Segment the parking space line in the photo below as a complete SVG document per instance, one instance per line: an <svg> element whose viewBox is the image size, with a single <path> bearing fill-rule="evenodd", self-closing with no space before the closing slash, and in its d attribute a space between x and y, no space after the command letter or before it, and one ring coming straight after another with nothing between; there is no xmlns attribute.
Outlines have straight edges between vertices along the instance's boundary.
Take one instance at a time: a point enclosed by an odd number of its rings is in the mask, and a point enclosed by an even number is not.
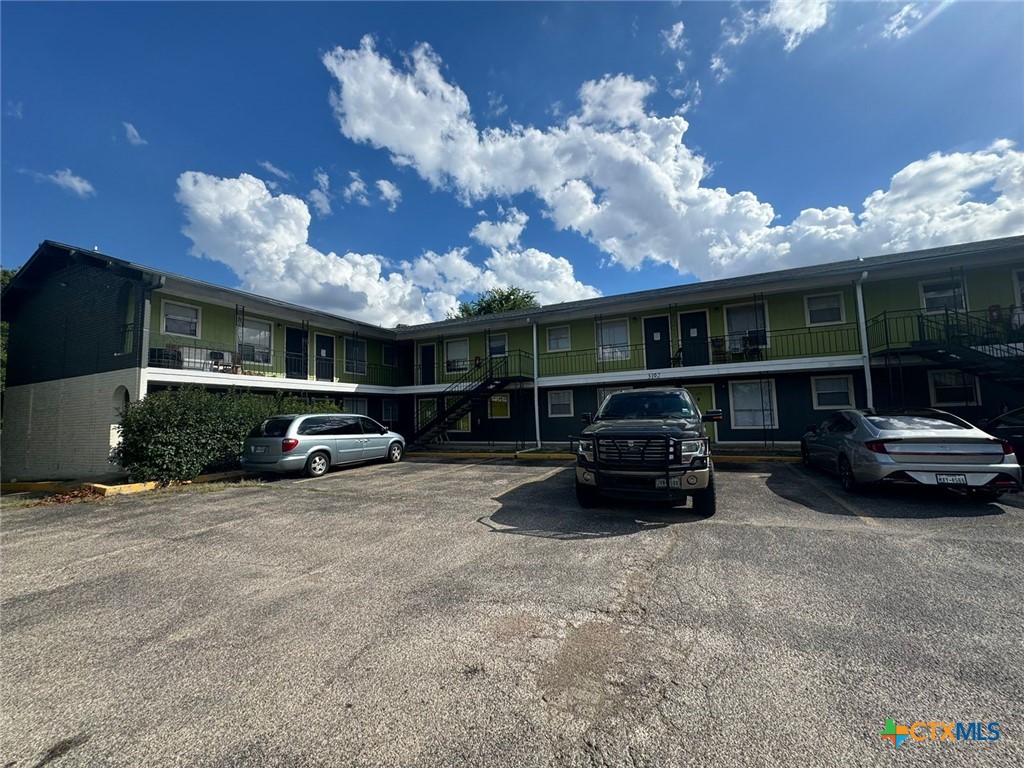
<svg viewBox="0 0 1024 768"><path fill-rule="evenodd" d="M793 473L800 477L848 512L865 524L874 527L882 527L880 523L873 519L859 514L858 510L844 499L830 490L810 476L808 472L803 472L793 464L787 464Z"/></svg>

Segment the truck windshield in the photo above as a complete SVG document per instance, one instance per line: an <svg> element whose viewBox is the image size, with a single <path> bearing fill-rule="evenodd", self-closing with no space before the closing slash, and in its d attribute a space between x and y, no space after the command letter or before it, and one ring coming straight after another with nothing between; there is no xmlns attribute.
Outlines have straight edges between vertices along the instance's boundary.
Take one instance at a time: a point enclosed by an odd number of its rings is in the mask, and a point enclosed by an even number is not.
<svg viewBox="0 0 1024 768"><path fill-rule="evenodd" d="M695 407L683 393L668 393L662 392L654 394L638 392L612 394L593 420L636 419L646 419L657 420L689 418L695 416Z"/></svg>

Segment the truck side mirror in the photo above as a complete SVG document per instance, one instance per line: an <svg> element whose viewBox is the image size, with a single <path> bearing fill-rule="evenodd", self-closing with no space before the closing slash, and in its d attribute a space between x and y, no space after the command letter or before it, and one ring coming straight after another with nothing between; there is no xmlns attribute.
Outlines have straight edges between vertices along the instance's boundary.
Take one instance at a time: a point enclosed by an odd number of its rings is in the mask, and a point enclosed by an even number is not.
<svg viewBox="0 0 1024 768"><path fill-rule="evenodd" d="M721 409L712 409L705 412L702 419L703 422L720 422L723 418L723 413Z"/></svg>
<svg viewBox="0 0 1024 768"><path fill-rule="evenodd" d="M582 423L589 424L592 422L592 416L591 412L586 412L581 415L580 420Z"/></svg>

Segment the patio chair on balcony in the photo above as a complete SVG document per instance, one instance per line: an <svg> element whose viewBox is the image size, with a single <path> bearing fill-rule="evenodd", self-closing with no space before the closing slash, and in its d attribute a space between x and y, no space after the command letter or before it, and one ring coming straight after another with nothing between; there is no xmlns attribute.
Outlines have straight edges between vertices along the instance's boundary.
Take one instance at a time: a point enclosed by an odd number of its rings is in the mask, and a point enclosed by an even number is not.
<svg viewBox="0 0 1024 768"><path fill-rule="evenodd" d="M764 342L764 331L759 330L748 332L743 338L743 356L745 360L762 360L762 349Z"/></svg>
<svg viewBox="0 0 1024 768"><path fill-rule="evenodd" d="M728 362L728 354L725 337L712 337L710 340L711 346L712 364L723 364Z"/></svg>

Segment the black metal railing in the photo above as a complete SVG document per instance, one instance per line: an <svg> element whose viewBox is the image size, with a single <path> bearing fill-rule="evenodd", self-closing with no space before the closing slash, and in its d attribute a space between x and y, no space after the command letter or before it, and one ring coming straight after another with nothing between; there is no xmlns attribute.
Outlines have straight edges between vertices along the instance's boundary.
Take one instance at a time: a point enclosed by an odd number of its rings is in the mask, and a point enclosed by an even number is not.
<svg viewBox="0 0 1024 768"><path fill-rule="evenodd" d="M874 353L889 351L913 351L936 345L966 347L981 351L993 357L1014 358L1024 355L1024 311L1019 307L993 305L985 310L969 311L946 309L939 312L924 312L918 309L885 311L869 319L867 325L869 350Z"/></svg>
<svg viewBox="0 0 1024 768"><path fill-rule="evenodd" d="M698 340L687 340L675 347L654 349L641 344L602 347L538 355L539 376L553 376L723 364L798 358L860 354L858 326L852 322L821 328L798 328L767 331L762 329L715 336Z"/></svg>

